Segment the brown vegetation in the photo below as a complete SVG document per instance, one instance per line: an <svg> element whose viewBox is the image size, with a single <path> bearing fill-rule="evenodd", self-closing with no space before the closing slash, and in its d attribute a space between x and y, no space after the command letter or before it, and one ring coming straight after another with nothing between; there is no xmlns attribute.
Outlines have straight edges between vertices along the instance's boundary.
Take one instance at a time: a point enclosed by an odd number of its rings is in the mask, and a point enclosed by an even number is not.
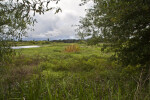
<svg viewBox="0 0 150 100"><path fill-rule="evenodd" d="M65 52L76 52L80 51L80 47L78 45L74 44L69 46L68 45L65 49Z"/></svg>

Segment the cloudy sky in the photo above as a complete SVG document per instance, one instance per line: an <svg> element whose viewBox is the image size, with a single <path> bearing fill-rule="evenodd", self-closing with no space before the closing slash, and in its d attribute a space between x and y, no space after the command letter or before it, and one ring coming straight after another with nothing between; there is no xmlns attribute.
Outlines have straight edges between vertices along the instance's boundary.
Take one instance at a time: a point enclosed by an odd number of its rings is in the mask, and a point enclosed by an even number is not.
<svg viewBox="0 0 150 100"><path fill-rule="evenodd" d="M62 10L63 11L57 14L54 14L54 12L50 11L46 13L43 15L38 15L38 14L34 17L36 18L38 22L34 27L34 30L36 31L28 31L27 37L23 39L28 40L42 40L47 39L49 38L50 40L59 39L75 39L78 37L75 34L77 33L73 30L76 28L71 26L79 24L79 21L80 17L84 17L86 12L85 13L85 9L86 9L92 6L92 2L90 2L83 6L79 6L79 5L81 2L81 0L62 0L56 5L59 6Z"/></svg>

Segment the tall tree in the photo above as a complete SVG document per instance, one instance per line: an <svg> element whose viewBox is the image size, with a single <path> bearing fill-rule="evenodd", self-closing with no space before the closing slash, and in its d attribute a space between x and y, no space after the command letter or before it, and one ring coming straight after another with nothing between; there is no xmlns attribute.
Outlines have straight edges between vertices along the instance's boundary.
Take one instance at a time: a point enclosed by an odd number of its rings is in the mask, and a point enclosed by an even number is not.
<svg viewBox="0 0 150 100"><path fill-rule="evenodd" d="M135 66L137 65L141 65L148 73L148 71L150 67L150 51L149 53L150 47L150 0L93 0L94 4L93 8L89 9L85 18L80 21L82 26L82 27L79 28L86 30L86 32L90 32L90 34L94 34L91 29L91 26L94 26L95 29L100 29L100 35L104 40L108 42L108 41L111 42L112 46L115 50L116 52L116 56L119 62L126 66L129 65ZM82 23L86 20L86 24ZM83 0L86 1L88 0Z"/></svg>

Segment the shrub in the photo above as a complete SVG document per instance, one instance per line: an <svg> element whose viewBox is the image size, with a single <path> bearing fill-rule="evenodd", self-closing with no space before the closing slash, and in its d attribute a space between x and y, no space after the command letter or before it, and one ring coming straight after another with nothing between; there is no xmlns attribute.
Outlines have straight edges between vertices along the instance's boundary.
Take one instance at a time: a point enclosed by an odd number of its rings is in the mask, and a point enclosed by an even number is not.
<svg viewBox="0 0 150 100"><path fill-rule="evenodd" d="M65 52L76 52L80 51L80 47L77 45L73 44L73 45L68 46L65 48Z"/></svg>

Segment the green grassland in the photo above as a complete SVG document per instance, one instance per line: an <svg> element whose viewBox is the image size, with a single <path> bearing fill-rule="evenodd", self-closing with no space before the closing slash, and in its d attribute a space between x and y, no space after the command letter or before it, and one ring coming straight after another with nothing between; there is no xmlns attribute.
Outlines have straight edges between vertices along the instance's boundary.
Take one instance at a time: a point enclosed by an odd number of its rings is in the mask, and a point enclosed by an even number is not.
<svg viewBox="0 0 150 100"><path fill-rule="evenodd" d="M75 52L66 52L65 49L68 46L73 44L70 43L52 43L43 45L39 48L20 49L16 50L16 54L10 64L4 67L6 68L1 69L0 84L0 100L132 100L137 98L140 100L148 100L149 96L148 90L143 89L137 92L137 84L134 79L123 73L127 72L122 70L121 65L115 61L111 61L110 57L115 52L109 52L106 50L101 53L102 44L95 46L88 46L84 44L75 44L79 46L79 51Z"/></svg>

